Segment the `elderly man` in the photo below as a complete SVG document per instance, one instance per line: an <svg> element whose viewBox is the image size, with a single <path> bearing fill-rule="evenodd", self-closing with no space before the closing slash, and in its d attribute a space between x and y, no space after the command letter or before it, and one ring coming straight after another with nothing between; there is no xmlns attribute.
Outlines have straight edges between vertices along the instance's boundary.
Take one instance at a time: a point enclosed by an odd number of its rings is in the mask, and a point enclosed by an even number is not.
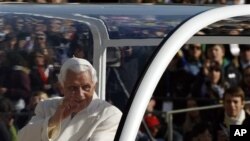
<svg viewBox="0 0 250 141"><path fill-rule="evenodd" d="M18 140L21 141L112 141L114 138L122 113L115 107L106 102L99 99L95 93L95 89L97 81L96 71L89 62L83 59L77 58L70 58L63 64L58 77L61 84L62 84L64 97L62 98L53 98L45 101L38 104L35 110L35 116L33 116L30 122L23 128L22 128L18 134Z"/></svg>

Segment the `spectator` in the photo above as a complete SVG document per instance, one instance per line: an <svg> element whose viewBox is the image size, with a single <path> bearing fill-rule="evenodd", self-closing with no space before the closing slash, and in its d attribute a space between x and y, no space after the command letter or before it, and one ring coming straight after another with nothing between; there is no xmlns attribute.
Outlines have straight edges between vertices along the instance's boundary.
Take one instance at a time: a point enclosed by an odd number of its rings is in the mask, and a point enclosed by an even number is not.
<svg viewBox="0 0 250 141"><path fill-rule="evenodd" d="M243 78L240 86L241 86L245 94L246 99L248 99L249 101L250 97L250 65L248 66L245 68L244 67L243 73L243 77L241 78Z"/></svg>
<svg viewBox="0 0 250 141"><path fill-rule="evenodd" d="M246 67L243 71L243 75L242 79L243 78L240 86L241 86L245 94L245 97L247 101L250 100L250 66ZM250 114L250 104L245 104L245 109L248 114Z"/></svg>
<svg viewBox="0 0 250 141"><path fill-rule="evenodd" d="M14 23L15 26L13 27L15 27L14 30L20 32L22 32L24 28L24 22L25 22L23 18L24 17L17 17L13 20L15 20ZM13 22L13 21L12 20L12 22Z"/></svg>
<svg viewBox="0 0 250 141"><path fill-rule="evenodd" d="M34 47L35 49L39 49L48 48L48 43L46 34L43 32L40 31L35 34Z"/></svg>
<svg viewBox="0 0 250 141"><path fill-rule="evenodd" d="M79 43L75 43L71 42L68 55L70 57L85 58L86 60L85 56L86 58L85 54L86 54L84 50L84 46L83 45Z"/></svg>
<svg viewBox="0 0 250 141"><path fill-rule="evenodd" d="M192 90L192 94L194 97L203 98L208 98L210 104L210 102L214 103L215 101L213 100L217 100L217 102L223 97L224 91L227 86L227 84L224 80L223 77L224 75L219 63L214 61L209 61L208 68L208 72L207 76L204 77L200 76L200 78L195 82L193 87Z"/></svg>
<svg viewBox="0 0 250 141"><path fill-rule="evenodd" d="M148 105L145 116L144 115L144 119L153 137L155 138L159 131L161 127L161 124L159 118L153 113L154 111L154 109L156 102L154 99L151 99Z"/></svg>
<svg viewBox="0 0 250 141"><path fill-rule="evenodd" d="M188 74L193 75L191 76L196 76L199 72L201 70L203 58L202 45L200 44L192 44L187 47L187 53L184 55L185 59L184 70L188 72Z"/></svg>
<svg viewBox="0 0 250 141"><path fill-rule="evenodd" d="M50 63L46 57L41 49L40 49L33 51L31 54L31 68L30 75L31 87L32 91L44 91L50 96L54 94L55 94L54 85L56 83L57 79L53 65L51 64Z"/></svg>
<svg viewBox="0 0 250 141"><path fill-rule="evenodd" d="M144 118L147 125L150 130L151 133L154 138L155 138L160 129L160 124L161 126L159 119L158 120L157 116L153 115L146 115Z"/></svg>
<svg viewBox="0 0 250 141"><path fill-rule="evenodd" d="M30 91L31 93L29 74L29 70L27 67L27 61L17 52L9 52L7 56L7 60L9 61L8 66L8 71L6 71L5 77L3 81L2 79L2 84L0 87L0 95L1 95L11 100L13 103L17 112L21 110L25 107L25 103L27 103L29 98L30 98Z"/></svg>
<svg viewBox="0 0 250 141"><path fill-rule="evenodd" d="M210 44L206 46L206 49L207 53L206 51L207 59L220 63L219 64L223 69L227 66L228 66L230 62L229 61L225 56L226 51L224 45L220 44Z"/></svg>
<svg viewBox="0 0 250 141"><path fill-rule="evenodd" d="M215 118L219 120L215 122L216 124L216 135L217 141L225 141L229 140L229 129L230 125L245 125L249 126L250 124L250 115L247 114L244 109L245 101L245 96L244 92L241 87L231 87L225 91L223 98L223 110L224 112L219 111L219 114L217 118Z"/></svg>
<svg viewBox="0 0 250 141"><path fill-rule="evenodd" d="M238 65L239 65L238 67L241 72L247 67L250 66L250 45L240 45L240 53Z"/></svg>
<svg viewBox="0 0 250 141"><path fill-rule="evenodd" d="M27 103L25 109L21 110L20 117L19 115L16 122L18 129L19 129L23 128L28 122L31 118L33 116L34 116L35 107L36 107L38 103L48 99L49 98L47 93L46 93L42 91L34 91L32 95L30 99L29 98L29 103Z"/></svg>
<svg viewBox="0 0 250 141"><path fill-rule="evenodd" d="M0 140L3 141L17 141L17 138L16 140L17 133L16 129L14 125L14 118L13 114L14 110L12 103L8 99L1 97L0 98Z"/></svg>
<svg viewBox="0 0 250 141"><path fill-rule="evenodd" d="M51 46L59 46L61 41L62 36L61 31L62 26L63 28L62 22L61 20L55 19L51 19L49 22L48 28L48 32L47 37L48 41Z"/></svg>
<svg viewBox="0 0 250 141"><path fill-rule="evenodd" d="M161 118L161 117L155 114L156 110L154 108L156 104L156 100L153 98L152 97L147 107L146 112L144 116L144 120L149 131L152 137L151 138L155 139L157 141L164 141L165 139L164 137L167 132L166 131L167 125ZM146 132L146 129L142 127L139 132L137 138L138 141L148 141L150 137ZM182 135L176 130L174 130L173 133L173 141L182 141Z"/></svg>
<svg viewBox="0 0 250 141"><path fill-rule="evenodd" d="M196 124L192 130L193 131L189 132L189 136L186 139L186 141L212 141L213 139L213 134L212 127L209 123L205 122L201 122L197 124Z"/></svg>
<svg viewBox="0 0 250 141"><path fill-rule="evenodd" d="M184 135L189 132L192 131L193 127L200 122L201 122L201 118L200 111L189 111L191 112L187 112L186 115L185 120L183 126L183 133ZM186 103L187 103L186 107L189 108L198 107L198 105L197 101L193 98L188 98Z"/></svg>
<svg viewBox="0 0 250 141"><path fill-rule="evenodd" d="M215 45L210 44L206 46L207 50L207 59L214 61L219 63L222 69L223 73L224 77L223 75L225 81L229 83L227 84L230 86L235 86L239 84L241 76L239 71L229 60L226 56L226 49L224 45L220 44L213 44Z"/></svg>
<svg viewBox="0 0 250 141"><path fill-rule="evenodd" d="M5 40L6 44L2 47L5 48L6 51L12 51L16 49L17 47L17 38L16 34L12 33L11 33L7 35L6 36Z"/></svg>

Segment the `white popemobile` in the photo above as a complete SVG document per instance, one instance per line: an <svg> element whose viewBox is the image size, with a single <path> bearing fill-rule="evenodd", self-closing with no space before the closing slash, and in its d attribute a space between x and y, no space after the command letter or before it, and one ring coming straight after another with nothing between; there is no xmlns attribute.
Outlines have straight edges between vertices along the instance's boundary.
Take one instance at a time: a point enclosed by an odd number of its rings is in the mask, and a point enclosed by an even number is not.
<svg viewBox="0 0 250 141"><path fill-rule="evenodd" d="M139 5L125 4L127 5L111 4L98 5L92 4L58 4L52 5L44 4L40 5L36 4L20 3L0 3L0 36L4 37L5 34L1 32L1 26L4 24L2 20L6 17L22 17L22 19L28 19L32 21L38 21L42 19L47 19L51 21L56 19L61 20L69 20L77 23L79 28L77 30L82 31L83 35L81 41L87 41L89 46L87 54L94 67L96 68L99 82L98 83L97 93L101 99L107 99L106 91L110 88L105 84L108 83L106 76L109 58L112 55L120 60L122 58L121 54L111 54L108 49L114 47L122 50L129 47L135 50L147 47L151 48L149 55L145 58L150 58L148 62L142 60L137 64L145 64L140 67L139 75L132 76L126 71L119 74L115 68L114 71L118 80L119 84L126 97L131 102L125 103L126 107L116 135L115 140L124 141L133 141L135 140L147 106L159 81L172 59L184 44L193 43L214 44L212 43L229 44L250 44L250 36L198 36L197 33L208 26L220 21L229 19L235 17L240 17L244 16L249 18L245 18L249 23L250 5L214 6L188 6L166 5ZM173 141L172 128L172 114L176 111L169 111L168 116L168 140ZM135 54L135 58L141 55ZM120 66L119 62L114 61ZM118 104L122 103L119 100Z"/></svg>

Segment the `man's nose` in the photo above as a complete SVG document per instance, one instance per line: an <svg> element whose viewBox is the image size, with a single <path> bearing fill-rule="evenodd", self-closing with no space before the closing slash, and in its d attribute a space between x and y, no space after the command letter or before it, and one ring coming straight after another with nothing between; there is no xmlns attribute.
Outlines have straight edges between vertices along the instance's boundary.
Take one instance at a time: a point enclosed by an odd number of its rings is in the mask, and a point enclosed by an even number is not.
<svg viewBox="0 0 250 141"><path fill-rule="evenodd" d="M77 90L77 95L81 97L84 97L85 95L85 90L84 92L83 88L79 87Z"/></svg>
<svg viewBox="0 0 250 141"><path fill-rule="evenodd" d="M231 102L230 105L231 107L235 107L235 103Z"/></svg>

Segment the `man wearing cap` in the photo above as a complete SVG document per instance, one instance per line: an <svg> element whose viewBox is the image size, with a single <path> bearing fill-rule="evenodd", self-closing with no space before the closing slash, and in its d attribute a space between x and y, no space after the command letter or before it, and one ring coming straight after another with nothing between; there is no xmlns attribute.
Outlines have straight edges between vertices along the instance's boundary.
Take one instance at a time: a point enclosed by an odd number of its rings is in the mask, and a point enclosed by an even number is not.
<svg viewBox="0 0 250 141"><path fill-rule="evenodd" d="M35 110L35 114L27 125L19 131L18 136L18 141L89 141L113 141L120 119L122 114L120 110L106 102L98 98L95 92L95 89L97 81L96 71L93 67L87 60L73 57L67 60L62 66L58 77L59 81L62 85L62 89L64 96L63 98L52 98L38 104Z"/></svg>

